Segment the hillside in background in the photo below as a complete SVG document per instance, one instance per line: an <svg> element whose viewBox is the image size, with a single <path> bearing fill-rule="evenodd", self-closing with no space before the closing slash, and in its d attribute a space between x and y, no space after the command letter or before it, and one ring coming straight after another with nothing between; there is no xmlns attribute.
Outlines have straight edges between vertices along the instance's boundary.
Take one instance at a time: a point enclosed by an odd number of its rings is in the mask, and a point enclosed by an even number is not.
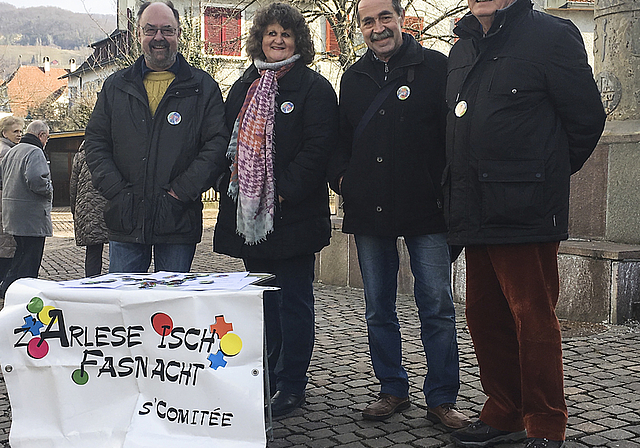
<svg viewBox="0 0 640 448"><path fill-rule="evenodd" d="M116 15L94 15L76 13L55 7L41 7L19 8L9 4L0 2L0 79L6 79L19 65L42 65L43 57L49 57L53 66L68 68L70 59L75 59L78 66L93 52L88 46L107 37L116 27Z"/></svg>
<svg viewBox="0 0 640 448"><path fill-rule="evenodd" d="M116 26L116 15L92 15L76 13L54 7L41 7L19 8L6 3L0 3L0 45L36 45L55 46L63 49L74 50L86 46L107 36Z"/></svg>

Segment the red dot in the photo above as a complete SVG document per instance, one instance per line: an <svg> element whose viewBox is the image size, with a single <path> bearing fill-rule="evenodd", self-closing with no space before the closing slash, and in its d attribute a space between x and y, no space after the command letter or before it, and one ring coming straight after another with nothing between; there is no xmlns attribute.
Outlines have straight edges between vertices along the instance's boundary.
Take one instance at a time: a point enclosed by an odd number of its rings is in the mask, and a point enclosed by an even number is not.
<svg viewBox="0 0 640 448"><path fill-rule="evenodd" d="M154 329L159 335L168 335L173 328L173 323L171 318L167 314L158 312L154 314L151 318L151 322Z"/></svg>
<svg viewBox="0 0 640 448"><path fill-rule="evenodd" d="M48 344L46 340L43 340L39 337L33 337L29 342L27 348L27 352L31 357L36 359L40 359L46 356L49 350Z"/></svg>

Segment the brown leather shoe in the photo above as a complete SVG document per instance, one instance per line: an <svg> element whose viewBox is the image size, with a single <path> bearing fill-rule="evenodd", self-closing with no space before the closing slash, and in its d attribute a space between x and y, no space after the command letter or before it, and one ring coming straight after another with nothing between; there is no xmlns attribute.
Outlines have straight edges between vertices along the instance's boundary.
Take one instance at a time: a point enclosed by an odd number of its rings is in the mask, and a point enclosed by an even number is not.
<svg viewBox="0 0 640 448"><path fill-rule="evenodd" d="M361 412L364 419L369 420L381 421L387 419L395 413L407 409L411 405L408 397L401 398L388 394L380 393L378 400L368 406Z"/></svg>
<svg viewBox="0 0 640 448"><path fill-rule="evenodd" d="M440 423L451 429L458 429L465 428L473 422L456 408L455 404L445 403L433 408L428 408L427 413L427 419L435 423Z"/></svg>

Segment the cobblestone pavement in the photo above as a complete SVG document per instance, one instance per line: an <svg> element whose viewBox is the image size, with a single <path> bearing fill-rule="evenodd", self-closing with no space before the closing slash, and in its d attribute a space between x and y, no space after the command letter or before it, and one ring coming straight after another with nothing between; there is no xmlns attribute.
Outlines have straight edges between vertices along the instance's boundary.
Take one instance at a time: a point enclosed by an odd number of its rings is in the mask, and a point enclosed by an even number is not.
<svg viewBox="0 0 640 448"><path fill-rule="evenodd" d="M411 382L410 396L413 406L383 422L364 421L359 412L376 397L378 389L369 360L364 318L363 295L361 290L325 285L316 285L316 345L309 373L310 381L307 391L307 403L289 416L274 423L273 440L268 442L268 448L290 447L401 448L453 447L446 428L428 421L421 386L426 367L419 337L419 327L412 296L404 295L398 297L398 312L403 332L405 365ZM569 409L569 422L567 432L567 448L640 448L640 328L636 326L587 325L564 321L563 328L565 371L565 393ZM40 276L45 279L60 280L83 277L83 248L75 247L69 213L65 210L55 210L54 215L54 237L47 240ZM458 406L467 414L474 417L478 415L485 398L481 390L477 365L470 337L465 328L463 307L457 307L460 355L461 383ZM242 264L237 260L213 254L211 250L212 229L214 214L206 212L204 241L197 248L193 271L216 272L242 270ZM0 376L0 446L9 447L10 409L5 384ZM505 444L497 448L518 447L522 446ZM108 256L105 249L105 267Z"/></svg>

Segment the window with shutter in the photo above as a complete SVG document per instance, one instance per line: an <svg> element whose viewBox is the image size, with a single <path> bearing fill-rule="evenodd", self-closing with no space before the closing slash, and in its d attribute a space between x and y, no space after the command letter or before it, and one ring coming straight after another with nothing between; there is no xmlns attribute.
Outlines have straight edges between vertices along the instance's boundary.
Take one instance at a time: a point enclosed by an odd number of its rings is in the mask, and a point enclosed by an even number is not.
<svg viewBox="0 0 640 448"><path fill-rule="evenodd" d="M340 51L338 43L337 38L329 22L330 21L325 21L326 32L325 35L326 36L325 49L326 53L333 56L338 56L340 53Z"/></svg>
<svg viewBox="0 0 640 448"><path fill-rule="evenodd" d="M204 29L205 49L206 53L214 55L237 56L241 56L241 11L236 9L216 7L206 7L204 14Z"/></svg>

